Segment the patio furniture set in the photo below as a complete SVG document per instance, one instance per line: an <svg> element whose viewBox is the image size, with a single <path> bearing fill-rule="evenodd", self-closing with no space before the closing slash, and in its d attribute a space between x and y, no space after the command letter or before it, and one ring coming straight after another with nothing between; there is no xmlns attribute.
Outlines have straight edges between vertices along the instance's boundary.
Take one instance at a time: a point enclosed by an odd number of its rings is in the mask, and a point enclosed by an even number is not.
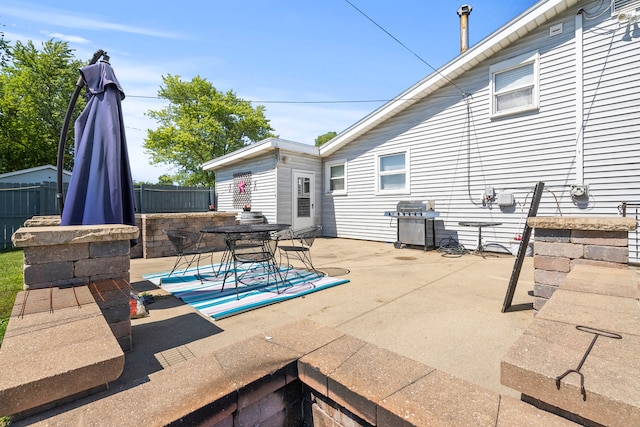
<svg viewBox="0 0 640 427"><path fill-rule="evenodd" d="M236 298L239 298L237 286L246 284L243 279L259 269L267 285L274 284L278 293L282 292L281 287L298 276L300 271L313 272L314 279L325 276L313 266L310 250L321 229L320 225L294 230L287 224L242 224L204 227L198 232L183 230L168 230L164 231L174 247L177 257L169 276L179 271L185 272L195 264L197 274L202 282L209 279L200 274L201 261L208 257L211 265L213 265L213 254L219 249L206 246L206 240L202 238L207 234L216 234L224 236L225 248L215 273L216 280L222 280L222 292L229 277L233 277L236 291ZM292 262L297 263L295 269ZM178 267L185 267L181 271Z"/></svg>

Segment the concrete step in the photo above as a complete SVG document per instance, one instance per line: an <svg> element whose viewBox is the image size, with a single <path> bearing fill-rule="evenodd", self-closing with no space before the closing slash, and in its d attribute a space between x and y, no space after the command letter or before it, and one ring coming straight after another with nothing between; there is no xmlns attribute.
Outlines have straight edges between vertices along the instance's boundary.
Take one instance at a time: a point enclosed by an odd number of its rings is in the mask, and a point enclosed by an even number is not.
<svg viewBox="0 0 640 427"><path fill-rule="evenodd" d="M0 409L0 415L12 415L26 412L78 394L102 387L121 376L124 366L124 354L87 286L70 288L49 288L24 291L18 293L0 351Z"/></svg>
<svg viewBox="0 0 640 427"><path fill-rule="evenodd" d="M555 407L562 415L610 426L640 425L640 390L637 386L637 379L640 375L640 362L637 356L640 352L640 305L638 299L638 276L635 271L582 265L574 267L558 290L551 297L522 336L503 358L501 365L501 383L519 391L530 400L540 401L543 407ZM558 378L570 370L564 378Z"/></svg>

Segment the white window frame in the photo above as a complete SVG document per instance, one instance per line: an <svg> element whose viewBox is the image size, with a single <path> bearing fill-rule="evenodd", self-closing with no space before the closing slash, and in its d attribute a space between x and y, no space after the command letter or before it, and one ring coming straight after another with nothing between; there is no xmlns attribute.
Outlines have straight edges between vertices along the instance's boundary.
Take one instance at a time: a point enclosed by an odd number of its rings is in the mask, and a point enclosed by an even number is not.
<svg viewBox="0 0 640 427"><path fill-rule="evenodd" d="M346 159L339 159L329 162L325 163L325 193L333 195L347 195L347 163ZM331 191L331 168L336 166L343 166L344 168L343 181L344 179L344 189Z"/></svg>
<svg viewBox="0 0 640 427"><path fill-rule="evenodd" d="M409 194L411 186L410 183L410 148L405 148L407 149L380 152L375 154L375 162L374 166L376 183L375 186L375 194L378 195L401 194ZM394 156L395 155L405 154L405 162L404 169L400 170L395 170L391 172L382 172L380 169L380 159L384 157ZM405 177L405 186L401 189L392 189L386 190L381 188L381 178L384 176L400 174L400 173L404 173Z"/></svg>
<svg viewBox="0 0 640 427"><path fill-rule="evenodd" d="M517 56L490 66L489 70L490 92L490 99L491 117L501 117L529 111L535 111L539 109L539 61L540 57L539 52L535 52ZM521 106L501 111L497 111L497 107L496 96L500 94L495 91L495 80L497 75L529 64L533 64L533 77L532 100L531 104ZM529 85L523 85L521 88L527 87ZM510 91L514 90L512 87ZM508 93L506 91L501 93Z"/></svg>

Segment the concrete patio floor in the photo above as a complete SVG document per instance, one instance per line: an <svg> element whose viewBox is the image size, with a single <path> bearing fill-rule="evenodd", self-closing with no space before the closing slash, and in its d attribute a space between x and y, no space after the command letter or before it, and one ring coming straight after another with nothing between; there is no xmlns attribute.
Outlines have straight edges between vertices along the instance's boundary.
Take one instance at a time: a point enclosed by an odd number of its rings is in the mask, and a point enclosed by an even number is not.
<svg viewBox="0 0 640 427"><path fill-rule="evenodd" d="M532 320L533 258L526 257L513 300L512 310L503 314L501 309L516 258L507 254L484 258L470 254L459 257L444 257L438 252L412 248L394 249L393 244L345 239L320 238L315 241L312 251L315 266L333 276L348 278L349 283L294 299L216 321L201 315L195 310L142 278L144 274L171 270L175 258L131 259L131 284L138 292L148 292L156 296L156 302L147 306L150 316L133 320L133 349L126 353L124 374L113 385L113 389L132 386L154 372L298 319L309 319L500 393L519 397L518 392L500 385L500 360ZM214 255L214 262L221 258L219 253Z"/></svg>

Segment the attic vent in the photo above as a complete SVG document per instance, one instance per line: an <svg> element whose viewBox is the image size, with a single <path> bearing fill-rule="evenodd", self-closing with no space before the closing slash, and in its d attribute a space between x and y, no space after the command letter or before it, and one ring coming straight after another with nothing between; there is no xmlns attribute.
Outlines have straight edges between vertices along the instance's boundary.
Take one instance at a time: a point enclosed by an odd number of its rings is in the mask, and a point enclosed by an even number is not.
<svg viewBox="0 0 640 427"><path fill-rule="evenodd" d="M613 3L613 7L612 14L617 14L622 11L626 11L634 9L640 6L640 1L636 0L614 0Z"/></svg>

